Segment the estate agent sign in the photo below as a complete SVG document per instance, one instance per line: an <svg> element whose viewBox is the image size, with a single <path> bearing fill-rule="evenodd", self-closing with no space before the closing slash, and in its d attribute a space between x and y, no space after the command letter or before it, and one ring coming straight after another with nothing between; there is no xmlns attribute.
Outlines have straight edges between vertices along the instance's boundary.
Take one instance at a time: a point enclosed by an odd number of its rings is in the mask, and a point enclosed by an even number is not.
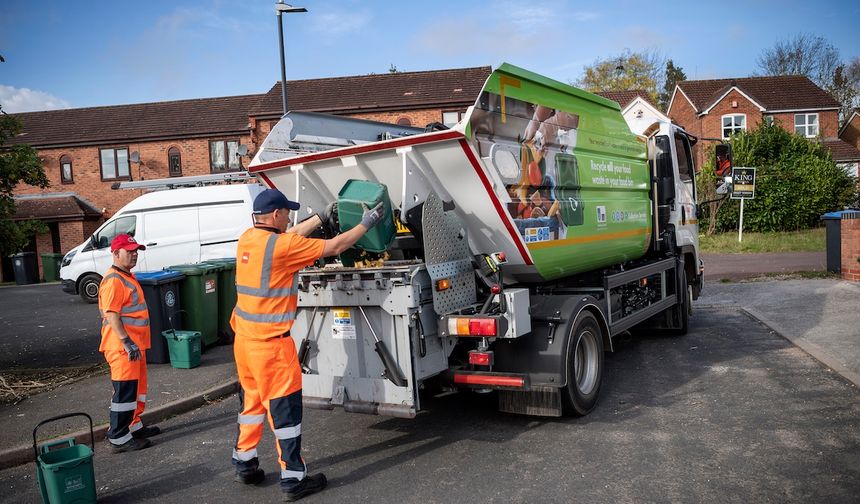
<svg viewBox="0 0 860 504"><path fill-rule="evenodd" d="M732 167L732 178L733 190L731 196L732 199L754 199L755 195L755 177L756 169L747 167Z"/></svg>

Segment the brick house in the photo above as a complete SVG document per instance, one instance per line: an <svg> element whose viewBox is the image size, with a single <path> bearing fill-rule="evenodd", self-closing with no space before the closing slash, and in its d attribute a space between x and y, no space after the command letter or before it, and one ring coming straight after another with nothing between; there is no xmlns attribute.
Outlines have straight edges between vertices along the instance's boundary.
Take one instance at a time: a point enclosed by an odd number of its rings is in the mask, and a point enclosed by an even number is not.
<svg viewBox="0 0 860 504"><path fill-rule="evenodd" d="M597 92L596 94L617 102L620 105L622 114L630 127L631 131L636 134L641 134L650 126L655 122L670 122L669 117L660 110L658 106L651 102L646 92L639 90L630 90L626 91L611 91Z"/></svg>
<svg viewBox="0 0 860 504"><path fill-rule="evenodd" d="M796 132L810 138L819 138L826 141L837 140L839 103L805 76L768 76L746 78L684 81L677 84L666 114L690 133L702 139L724 139L734 132L752 129L762 121L772 121L791 132ZM694 148L697 166L702 166L704 151L701 140Z"/></svg>
<svg viewBox="0 0 860 504"><path fill-rule="evenodd" d="M112 190L110 186L119 181L196 175L243 170L282 113L280 81L264 94L38 112L14 114L23 122L23 132L7 143L27 143L38 150L51 184L46 190L22 184L15 188L16 219L37 218L47 223L51 232L35 237L30 251L64 253L85 240L103 221L140 194L142 190ZM490 67L471 68L288 81L288 102L290 110L319 112L419 126L434 122L455 123L474 101L491 71ZM0 280L11 279L9 259L3 258Z"/></svg>
<svg viewBox="0 0 860 504"><path fill-rule="evenodd" d="M841 142L835 148L845 152L838 155L843 161L843 165L847 171L855 176L860 177L860 110L855 109L840 129L838 135L838 140ZM837 154L834 149L830 149L836 160Z"/></svg>

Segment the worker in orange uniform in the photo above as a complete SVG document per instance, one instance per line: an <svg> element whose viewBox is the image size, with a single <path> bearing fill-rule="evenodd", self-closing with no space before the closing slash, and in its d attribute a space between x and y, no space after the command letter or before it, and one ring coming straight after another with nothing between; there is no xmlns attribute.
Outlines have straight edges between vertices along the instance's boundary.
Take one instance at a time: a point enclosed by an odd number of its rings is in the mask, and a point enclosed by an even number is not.
<svg viewBox="0 0 860 504"><path fill-rule="evenodd" d="M319 258L337 255L345 251L381 220L383 212L381 203L371 210L366 209L359 225L329 240L305 238L315 229L328 219L328 215L317 214L287 230L290 212L300 209L299 203L288 200L279 190L269 189L259 194L253 203L254 227L245 231L238 241L236 272L237 303L230 322L235 332L234 354L240 386L241 411L238 417L238 436L232 456L237 481L247 484L258 484L266 477L258 462L257 448L263 433L263 422L267 419L275 435L280 467L280 485L287 501L293 501L324 489L328 481L323 473L308 475L301 453L302 409L302 376L296 348L290 333L297 309L297 283L299 270L314 263Z"/></svg>
<svg viewBox="0 0 860 504"><path fill-rule="evenodd" d="M127 234L119 234L111 243L113 263L99 286L99 307L102 318L101 343L99 347L110 367L113 392L110 408L110 428L106 436L115 453L139 450L151 445L150 437L160 433L158 426L144 427L140 417L145 407L147 388L147 374L145 352L150 346L150 331L149 314L141 287L131 271L137 262L138 250L145 250L145 246L137 243L133 237Z"/></svg>

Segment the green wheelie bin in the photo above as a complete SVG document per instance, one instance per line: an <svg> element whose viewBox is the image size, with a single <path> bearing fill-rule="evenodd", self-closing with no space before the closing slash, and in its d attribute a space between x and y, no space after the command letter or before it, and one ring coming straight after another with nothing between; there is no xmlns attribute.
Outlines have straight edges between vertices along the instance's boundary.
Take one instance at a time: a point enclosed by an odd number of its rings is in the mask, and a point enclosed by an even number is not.
<svg viewBox="0 0 860 504"><path fill-rule="evenodd" d="M54 253L42 253L41 255L43 270L43 277L45 282L55 282L60 280L59 273L63 256L62 254Z"/></svg>
<svg viewBox="0 0 860 504"><path fill-rule="evenodd" d="M181 327L186 330L201 332L202 344L204 348L218 342L218 271L221 267L207 263L199 263L197 264L183 264L170 266L166 269L183 273L185 277L180 286L180 293L184 315Z"/></svg>
<svg viewBox="0 0 860 504"><path fill-rule="evenodd" d="M232 344L235 336L230 323L233 310L236 304L237 296L235 277L236 262L236 258L219 258L205 261L210 264L214 264L220 267L218 274L219 285L218 286L218 326L219 344Z"/></svg>

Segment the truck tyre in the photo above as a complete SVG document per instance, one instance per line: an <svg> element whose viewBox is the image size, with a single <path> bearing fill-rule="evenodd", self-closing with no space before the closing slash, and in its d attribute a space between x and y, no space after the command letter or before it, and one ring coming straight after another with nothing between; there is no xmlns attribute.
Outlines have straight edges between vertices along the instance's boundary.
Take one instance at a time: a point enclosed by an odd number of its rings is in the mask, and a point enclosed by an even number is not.
<svg viewBox="0 0 860 504"><path fill-rule="evenodd" d="M668 330L669 334L680 336L687 335L689 326L689 319L692 309L692 288L687 281L686 271L682 268L679 273L680 279L679 278L680 289L684 289L680 294L680 300L678 305L671 309L671 318L674 326Z"/></svg>
<svg viewBox="0 0 860 504"><path fill-rule="evenodd" d="M98 301L99 286L102 279L98 274L91 273L84 276L80 281L78 289L80 297L87 303L97 303Z"/></svg>
<svg viewBox="0 0 860 504"><path fill-rule="evenodd" d="M602 380L604 357L603 335L601 328L593 314L584 309L575 320L569 341L567 371L567 384L562 390L563 407L565 414L573 416L583 416L589 413L596 405Z"/></svg>

